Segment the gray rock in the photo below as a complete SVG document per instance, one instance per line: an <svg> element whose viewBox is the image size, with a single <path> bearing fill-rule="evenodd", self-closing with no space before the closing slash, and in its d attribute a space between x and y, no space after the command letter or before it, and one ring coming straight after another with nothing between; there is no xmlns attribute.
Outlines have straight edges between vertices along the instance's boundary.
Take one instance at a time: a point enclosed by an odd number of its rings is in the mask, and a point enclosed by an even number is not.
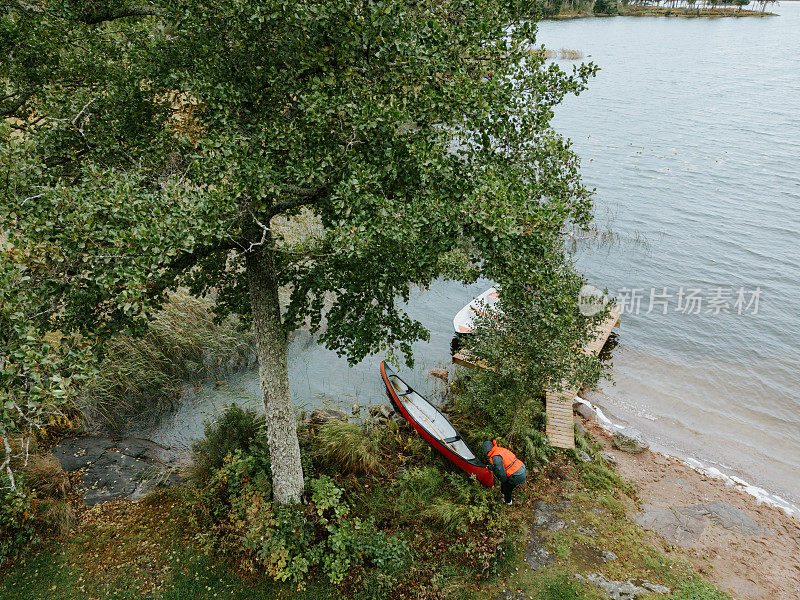
<svg viewBox="0 0 800 600"><path fill-rule="evenodd" d="M565 528L566 523L557 516L557 511L565 507L566 503L555 504L551 505L546 504L538 499L534 504L534 525L537 529L547 531L558 531Z"/></svg>
<svg viewBox="0 0 800 600"><path fill-rule="evenodd" d="M348 419L346 414L342 410L328 409L315 409L310 414L309 419L309 423L318 425L332 421L341 421L346 422Z"/></svg>
<svg viewBox="0 0 800 600"><path fill-rule="evenodd" d="M497 594L496 600L526 600L527 596L524 592L518 591L503 590Z"/></svg>
<svg viewBox="0 0 800 600"><path fill-rule="evenodd" d="M115 440L109 436L86 435L81 437L64 439L58 445L53 448L52 453L59 461L63 470L69 472L84 468L90 465L106 452L106 450L114 446Z"/></svg>
<svg viewBox="0 0 800 600"><path fill-rule="evenodd" d="M655 584L647 582L642 582L641 586L650 591L654 593L663 594L668 594L672 591L669 587L658 584Z"/></svg>
<svg viewBox="0 0 800 600"><path fill-rule="evenodd" d="M608 562L612 562L618 560L618 556L612 551L608 550L602 550L601 555L603 561Z"/></svg>
<svg viewBox="0 0 800 600"><path fill-rule="evenodd" d="M714 501L692 505L684 506L677 509L684 514L696 518L707 517L716 525L733 532L751 536L770 535L771 531L762 528L744 512L723 501Z"/></svg>
<svg viewBox="0 0 800 600"><path fill-rule="evenodd" d="M686 514L673 507L663 508L650 505L645 505L642 512L636 518L637 523L641 526L656 532L672 543L682 546L689 546L699 539L706 526L704 520L690 514Z"/></svg>
<svg viewBox="0 0 800 600"><path fill-rule="evenodd" d="M172 462L173 458L168 448L150 440L139 438L123 438L114 443L114 448L118 449L121 453L133 458L146 461L168 463Z"/></svg>
<svg viewBox="0 0 800 600"><path fill-rule="evenodd" d="M578 457L582 462L587 463L591 462L592 460L591 456L586 452L582 450L578 450L577 453Z"/></svg>
<svg viewBox="0 0 800 600"><path fill-rule="evenodd" d="M586 435L586 431L582 423L578 422L574 424L574 428L576 436L585 437Z"/></svg>
<svg viewBox="0 0 800 600"><path fill-rule="evenodd" d="M580 404L574 411L583 418L588 420L592 420L597 418L596 412L589 406L585 404Z"/></svg>
<svg viewBox="0 0 800 600"><path fill-rule="evenodd" d="M731 532L749 536L772 535L771 531L760 526L744 512L723 501L714 501L699 504L666 507L644 506L643 511L636 519L639 524L658 533L670 542L682 546L689 546L699 539L706 527L708 521Z"/></svg>
<svg viewBox="0 0 800 600"><path fill-rule="evenodd" d="M634 600L639 597L650 593L656 591L647 586L657 587L662 590L656 593L669 593L671 589L645 582L619 581L611 580L600 574L589 574L585 576L576 573L575 577L583 582L595 585L599 587L613 600Z"/></svg>
<svg viewBox="0 0 800 600"><path fill-rule="evenodd" d="M534 570L540 569L553 563L554 559L552 555L546 548L546 543L536 532L534 527L532 527L530 533L529 541L525 551L525 559L530 568Z"/></svg>
<svg viewBox="0 0 800 600"><path fill-rule="evenodd" d="M613 443L614 447L626 452L637 454L649 449L649 444L645 439L642 433L633 428L627 428L616 431L613 436Z"/></svg>
<svg viewBox="0 0 800 600"><path fill-rule="evenodd" d="M597 535L597 531L594 529L579 525L577 529L579 533L585 536L591 537L595 537Z"/></svg>
<svg viewBox="0 0 800 600"><path fill-rule="evenodd" d="M613 465L617 465L617 460L616 458L612 453L608 452L600 452L600 455L604 460Z"/></svg>
<svg viewBox="0 0 800 600"><path fill-rule="evenodd" d="M138 438L121 438L90 435L63 440L52 451L65 471L85 470L81 475L77 490L89 506L110 500L126 498L135 501L157 488L181 482L171 465L175 462L175 458L168 448L149 440Z"/></svg>
<svg viewBox="0 0 800 600"><path fill-rule="evenodd" d="M379 420L383 420L387 421L391 418L395 411L389 404L382 404L380 405L374 405L369 407L369 414L371 418Z"/></svg>

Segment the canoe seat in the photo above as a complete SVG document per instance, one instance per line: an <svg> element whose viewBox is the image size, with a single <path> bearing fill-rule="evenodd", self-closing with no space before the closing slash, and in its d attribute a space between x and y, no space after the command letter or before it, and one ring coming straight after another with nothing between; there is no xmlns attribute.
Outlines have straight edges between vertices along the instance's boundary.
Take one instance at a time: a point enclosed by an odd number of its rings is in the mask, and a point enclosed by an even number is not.
<svg viewBox="0 0 800 600"><path fill-rule="evenodd" d="M410 389L404 382L395 376L391 376L390 381L393 387L397 393L403 395L409 393Z"/></svg>
<svg viewBox="0 0 800 600"><path fill-rule="evenodd" d="M455 435L457 436L442 439L443 442L448 444L453 443L462 439L460 435Z"/></svg>

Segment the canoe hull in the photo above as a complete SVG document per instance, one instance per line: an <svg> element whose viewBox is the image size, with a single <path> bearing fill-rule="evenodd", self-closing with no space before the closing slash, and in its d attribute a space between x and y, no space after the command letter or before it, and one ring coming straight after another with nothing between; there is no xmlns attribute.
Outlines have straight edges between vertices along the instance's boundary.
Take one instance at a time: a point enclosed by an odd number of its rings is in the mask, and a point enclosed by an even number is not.
<svg viewBox="0 0 800 600"><path fill-rule="evenodd" d="M492 487L494 483L494 478L492 473L485 465L467 460L453 451L431 434L414 419L398 396L387 375L385 363L382 361L380 365L380 372L385 385L388 396L395 408L429 444L459 468L468 474L475 475L479 482L486 487Z"/></svg>

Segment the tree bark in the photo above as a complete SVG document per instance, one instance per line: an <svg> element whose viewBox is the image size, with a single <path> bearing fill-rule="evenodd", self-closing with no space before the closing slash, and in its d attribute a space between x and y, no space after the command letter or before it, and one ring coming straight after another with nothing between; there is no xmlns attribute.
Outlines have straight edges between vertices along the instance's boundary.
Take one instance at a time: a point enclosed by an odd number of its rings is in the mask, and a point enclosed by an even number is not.
<svg viewBox="0 0 800 600"><path fill-rule="evenodd" d="M304 487L304 482L296 424L296 417L290 394L287 361L287 341L282 325L271 235L263 245L258 246L247 254L246 263L261 386L266 414L267 434L271 460L273 490L274 500L281 504L298 502Z"/></svg>

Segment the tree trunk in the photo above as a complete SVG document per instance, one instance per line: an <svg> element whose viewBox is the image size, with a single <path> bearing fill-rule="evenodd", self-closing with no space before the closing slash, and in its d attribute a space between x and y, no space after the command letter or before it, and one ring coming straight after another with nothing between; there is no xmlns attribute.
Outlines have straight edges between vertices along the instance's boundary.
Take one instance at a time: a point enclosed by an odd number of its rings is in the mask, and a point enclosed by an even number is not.
<svg viewBox="0 0 800 600"><path fill-rule="evenodd" d="M268 439L271 461L274 500L281 504L298 502L304 487L304 483L296 425L296 419L289 388L286 337L282 327L272 243L271 238L247 254L246 263L261 386L264 398Z"/></svg>

